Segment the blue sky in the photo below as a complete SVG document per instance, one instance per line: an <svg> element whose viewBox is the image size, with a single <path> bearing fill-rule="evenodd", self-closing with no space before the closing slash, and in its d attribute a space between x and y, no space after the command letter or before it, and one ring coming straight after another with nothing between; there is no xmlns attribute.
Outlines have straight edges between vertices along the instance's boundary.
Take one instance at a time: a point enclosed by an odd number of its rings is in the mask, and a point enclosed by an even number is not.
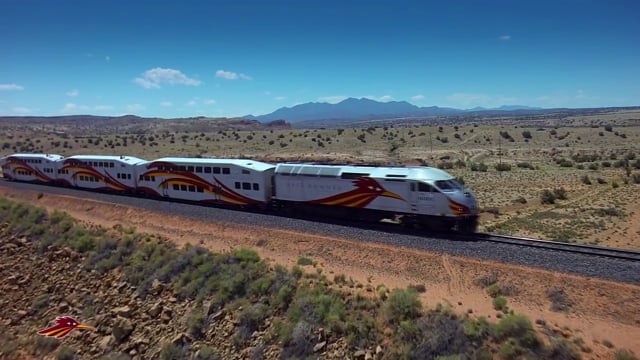
<svg viewBox="0 0 640 360"><path fill-rule="evenodd" d="M347 97L367 97L381 101L404 100L420 106L493 107L508 104L550 107L640 106L640 2L636 0L477 1L287 0L218 1L112 0L0 0L0 115L127 114L164 117L257 115L306 102L336 102Z"/></svg>

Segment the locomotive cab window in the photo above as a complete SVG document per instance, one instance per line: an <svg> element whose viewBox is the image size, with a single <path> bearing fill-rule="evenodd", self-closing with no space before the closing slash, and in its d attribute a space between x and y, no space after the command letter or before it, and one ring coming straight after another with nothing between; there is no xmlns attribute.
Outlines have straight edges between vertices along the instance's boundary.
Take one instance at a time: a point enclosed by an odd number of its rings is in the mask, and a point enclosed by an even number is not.
<svg viewBox="0 0 640 360"><path fill-rule="evenodd" d="M429 184L423 183L419 182L421 183L418 183L418 191L420 192L424 192L428 193L433 192L433 188Z"/></svg>

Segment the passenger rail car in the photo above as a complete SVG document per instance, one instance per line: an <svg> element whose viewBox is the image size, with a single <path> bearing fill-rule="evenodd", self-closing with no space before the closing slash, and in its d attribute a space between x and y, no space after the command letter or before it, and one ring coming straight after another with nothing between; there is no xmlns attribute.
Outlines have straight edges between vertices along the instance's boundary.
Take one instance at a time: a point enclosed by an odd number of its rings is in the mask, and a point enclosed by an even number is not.
<svg viewBox="0 0 640 360"><path fill-rule="evenodd" d="M454 229L463 232L474 232L477 226L478 210L476 199L469 189L460 184L449 174L439 169L428 167L388 167L281 163L273 164L244 159L187 158L169 157L149 161L131 156L80 155L65 158L59 155L43 154L15 154L0 158L4 179L74 187L83 189L108 191L211 204L229 205L241 208L252 207L286 213L305 213L326 217L336 217L352 220L377 221L388 219L412 227L420 227L440 231Z"/></svg>
<svg viewBox="0 0 640 360"><path fill-rule="evenodd" d="M241 205L261 205L266 206L271 200L272 187L273 165L252 160L230 159L179 158L167 157L139 164L138 169L139 176L137 187L138 191L148 195L207 203Z"/></svg>

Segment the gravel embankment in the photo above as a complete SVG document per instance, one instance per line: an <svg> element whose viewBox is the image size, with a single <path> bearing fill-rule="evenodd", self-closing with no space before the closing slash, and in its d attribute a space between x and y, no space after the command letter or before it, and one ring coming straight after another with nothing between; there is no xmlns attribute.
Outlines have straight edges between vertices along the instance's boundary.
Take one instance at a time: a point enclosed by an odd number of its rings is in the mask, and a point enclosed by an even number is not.
<svg viewBox="0 0 640 360"><path fill-rule="evenodd" d="M2 184L13 188L86 198L144 208L148 210L188 217L195 220L234 223L252 226L277 228L364 241L376 242L389 245L408 247L432 252L521 265L561 272L635 284L640 284L640 262L622 260L513 245L494 243L483 241L465 241L437 238L427 235L418 235L401 232L382 226L376 230L359 226L349 226L332 223L324 223L265 214L253 213L157 200L90 192L71 189L3 181Z"/></svg>

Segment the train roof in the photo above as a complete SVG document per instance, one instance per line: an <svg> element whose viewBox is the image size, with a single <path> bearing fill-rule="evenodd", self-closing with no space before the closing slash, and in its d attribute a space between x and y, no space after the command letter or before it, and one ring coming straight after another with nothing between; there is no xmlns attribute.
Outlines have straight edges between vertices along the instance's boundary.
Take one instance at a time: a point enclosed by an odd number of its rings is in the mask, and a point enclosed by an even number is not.
<svg viewBox="0 0 640 360"><path fill-rule="evenodd" d="M364 166L342 165L291 164L289 163L279 163L276 166L275 174L287 175L317 176L328 177L347 177L351 178L355 177L364 176L380 179L393 179L400 180L404 179L421 180L430 180L434 181L441 180L447 180L454 177L439 168L418 166L404 167L384 167Z"/></svg>
<svg viewBox="0 0 640 360"><path fill-rule="evenodd" d="M211 158L192 158L170 157L166 157L150 161L153 162L165 162L177 164L185 164L216 165L233 165L250 169L257 171L264 171L275 168L273 164L247 159L233 159Z"/></svg>
<svg viewBox="0 0 640 360"><path fill-rule="evenodd" d="M56 161L61 159L65 157L64 156L56 154L30 153L19 153L15 154L12 154L5 156L5 158L12 157L26 158L35 159L44 159L42 158L52 161Z"/></svg>
<svg viewBox="0 0 640 360"><path fill-rule="evenodd" d="M131 165L135 165L146 161L146 160L131 156L121 155L122 156L110 155L74 155L76 156L71 156L66 159L74 159L84 161L113 161L126 163Z"/></svg>

